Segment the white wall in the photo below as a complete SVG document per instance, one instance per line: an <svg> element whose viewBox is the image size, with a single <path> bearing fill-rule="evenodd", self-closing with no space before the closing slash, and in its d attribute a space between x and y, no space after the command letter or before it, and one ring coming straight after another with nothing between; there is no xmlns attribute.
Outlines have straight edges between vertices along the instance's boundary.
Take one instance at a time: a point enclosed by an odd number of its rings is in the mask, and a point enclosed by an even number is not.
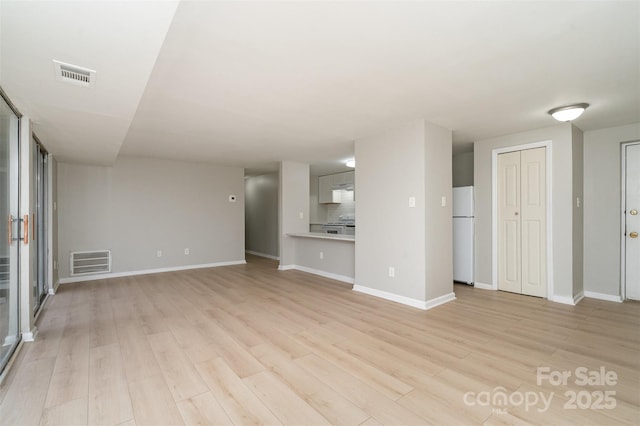
<svg viewBox="0 0 640 426"><path fill-rule="evenodd" d="M466 152L468 153L463 153L453 156L452 170L453 174L453 187L472 186L474 181L474 156L473 152Z"/></svg>
<svg viewBox="0 0 640 426"><path fill-rule="evenodd" d="M294 239L295 249L295 264L297 269L325 276L347 282L353 283L355 271L355 247L353 241L346 241L312 238L299 237ZM323 259L318 255L323 252Z"/></svg>
<svg viewBox="0 0 640 426"><path fill-rule="evenodd" d="M574 234L574 209L577 208L573 198L574 190L574 180L579 178L579 173L574 177L574 147L572 125L565 123L550 127L478 141L474 143L475 220L475 276L477 283L492 284L492 153L493 149L551 140L552 142L551 154L552 194L550 200L552 204L552 229L553 275L554 294L547 297L566 301L573 300L574 292L574 257L581 253L574 253L574 244L580 244L580 236Z"/></svg>
<svg viewBox="0 0 640 426"><path fill-rule="evenodd" d="M280 164L279 184L279 218L280 240L280 268L286 268L295 264L296 260L295 255L295 242L294 237L286 235L290 233L304 233L309 232L309 199L310 195L309 184L310 180L309 175L309 164L283 161Z"/></svg>
<svg viewBox="0 0 640 426"><path fill-rule="evenodd" d="M279 256L278 211L278 173L275 172L258 176L245 177L245 250L274 257Z"/></svg>
<svg viewBox="0 0 640 426"><path fill-rule="evenodd" d="M452 293L451 228L451 214L449 208L440 208L440 196L445 195L450 201L451 187L451 132L420 120L381 135L359 139L355 143L357 194L357 231L355 255L356 266L355 273L357 289L419 306L431 298ZM409 207L409 197L416 197L415 207ZM388 268L395 267L395 278L389 277ZM442 248L438 254L434 250L439 244Z"/></svg>
<svg viewBox="0 0 640 426"><path fill-rule="evenodd" d="M573 217L572 221L573 229L573 291L573 296L576 297L583 293L584 288L583 284L584 234L584 149L583 132L578 128L572 125L572 169L573 173L572 180L573 186L572 190L573 196Z"/></svg>
<svg viewBox="0 0 640 426"><path fill-rule="evenodd" d="M452 223L452 161L452 131L425 122L425 230L426 300L432 300L453 292L453 254L452 237L453 232ZM441 205L444 197L445 205Z"/></svg>
<svg viewBox="0 0 640 426"><path fill-rule="evenodd" d="M612 296L620 296L621 236L621 143L640 140L640 123L584 132L584 291Z"/></svg>
<svg viewBox="0 0 640 426"><path fill-rule="evenodd" d="M225 262L242 262L244 258L244 172L242 168L220 167L196 163L123 157L118 159L113 167L106 167L58 163L59 274L61 279L69 277L69 252L74 251L112 249L113 273L148 270ZM231 204L227 197L232 194L237 196L237 202ZM162 257L157 257L156 250L162 250ZM184 254L185 247L190 249L189 256Z"/></svg>
<svg viewBox="0 0 640 426"><path fill-rule="evenodd" d="M358 211L355 256L355 272L357 285L421 301L426 301L425 272L425 172L424 121L418 121L378 136L355 140L355 157L357 162L356 175L358 186L357 207ZM416 197L416 208L408 208L408 197ZM395 267L395 279L388 276L388 267Z"/></svg>

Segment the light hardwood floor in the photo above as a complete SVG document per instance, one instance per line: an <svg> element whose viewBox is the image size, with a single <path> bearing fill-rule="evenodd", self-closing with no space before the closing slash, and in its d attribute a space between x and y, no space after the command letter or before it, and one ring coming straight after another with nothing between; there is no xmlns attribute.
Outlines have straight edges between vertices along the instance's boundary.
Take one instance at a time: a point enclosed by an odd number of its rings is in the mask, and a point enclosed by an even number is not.
<svg viewBox="0 0 640 426"><path fill-rule="evenodd" d="M64 285L47 304L38 320L39 333L35 342L25 345L0 391L0 423L4 425L85 425L276 424L304 425L539 424L640 424L640 304L585 300L574 307L525 296L455 286L457 300L425 312L350 291L350 286L297 271L277 271L274 262L250 256L246 265L123 278ZM615 386L580 386L575 373L580 366L590 371L609 370L618 374ZM566 384L537 383L537 367L572 372ZM537 396L552 400L546 411L542 402L526 408L519 399ZM509 404L488 406L485 396L507 396ZM579 408L591 402L611 406L613 396L614 409ZM573 391L577 397L576 409L568 409ZM606 390L616 394L600 400Z"/></svg>

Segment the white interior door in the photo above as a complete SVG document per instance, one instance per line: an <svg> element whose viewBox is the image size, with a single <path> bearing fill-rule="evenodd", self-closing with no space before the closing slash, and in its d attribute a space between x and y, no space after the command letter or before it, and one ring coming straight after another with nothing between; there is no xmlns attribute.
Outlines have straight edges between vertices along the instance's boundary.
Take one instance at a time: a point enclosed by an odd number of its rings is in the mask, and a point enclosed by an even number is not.
<svg viewBox="0 0 640 426"><path fill-rule="evenodd" d="M640 300L640 186L640 144L634 144L625 146L626 152L626 167L625 186L626 191L625 198L626 202L625 211L625 269L626 299Z"/></svg>
<svg viewBox="0 0 640 426"><path fill-rule="evenodd" d="M498 286L500 290L542 297L546 297L547 282L546 275L546 148L539 148L500 154L498 160Z"/></svg>
<svg viewBox="0 0 640 426"><path fill-rule="evenodd" d="M547 284L546 279L546 154L545 147L521 151L521 242L522 258L521 262L522 278L522 293L533 296L546 297Z"/></svg>
<svg viewBox="0 0 640 426"><path fill-rule="evenodd" d="M521 276L521 259L520 200L520 162L521 152L517 151L498 155L498 263L499 267L498 276L498 289L506 291L521 293L522 289Z"/></svg>

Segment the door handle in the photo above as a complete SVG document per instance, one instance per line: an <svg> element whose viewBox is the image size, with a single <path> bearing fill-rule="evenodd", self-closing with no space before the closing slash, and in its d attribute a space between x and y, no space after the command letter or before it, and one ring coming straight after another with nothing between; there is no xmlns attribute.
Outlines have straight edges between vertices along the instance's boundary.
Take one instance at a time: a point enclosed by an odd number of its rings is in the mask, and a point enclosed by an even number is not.
<svg viewBox="0 0 640 426"><path fill-rule="evenodd" d="M12 231L13 225L13 217L10 213L10 215L8 215L7 224L8 244L10 247L13 241Z"/></svg>
<svg viewBox="0 0 640 426"><path fill-rule="evenodd" d="M638 236L638 232L637 232L633 231L635 232L630 232L629 236L632 238L637 238Z"/></svg>
<svg viewBox="0 0 640 426"><path fill-rule="evenodd" d="M24 230L24 236L23 241L25 245L27 245L29 241L29 215L27 214L23 216Z"/></svg>

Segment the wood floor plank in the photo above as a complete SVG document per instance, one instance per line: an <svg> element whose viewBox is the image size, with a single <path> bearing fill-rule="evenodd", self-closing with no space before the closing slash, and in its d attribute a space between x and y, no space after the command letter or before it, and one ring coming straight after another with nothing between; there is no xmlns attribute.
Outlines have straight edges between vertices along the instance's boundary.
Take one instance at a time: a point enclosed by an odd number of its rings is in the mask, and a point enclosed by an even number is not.
<svg viewBox="0 0 640 426"><path fill-rule="evenodd" d="M175 404L172 396L162 376L156 375L133 382L129 384L129 390L131 397L135 421L137 426L178 425L184 425L182 418Z"/></svg>
<svg viewBox="0 0 640 426"><path fill-rule="evenodd" d="M81 314L74 316L70 315L61 340L53 374L47 395L46 408L81 398L88 399L90 338L81 324L87 321L88 315Z"/></svg>
<svg viewBox="0 0 640 426"><path fill-rule="evenodd" d="M195 365L196 368L216 399L222 406L227 414L235 424L255 424L276 425L281 423L273 414L249 389L222 358L218 358Z"/></svg>
<svg viewBox="0 0 640 426"><path fill-rule="evenodd" d="M161 374L160 368L154 356L145 334L134 322L117 328L118 338L128 382L133 382L147 378L156 376Z"/></svg>
<svg viewBox="0 0 640 426"><path fill-rule="evenodd" d="M184 421L185 425L200 425L204 426L209 425L233 425L233 423L222 407L210 392L207 392L202 394L188 398L178 402L177 406Z"/></svg>
<svg viewBox="0 0 640 426"><path fill-rule="evenodd" d="M381 393L394 400L410 392L414 387L407 383L384 371L384 369L364 363L356 357L334 346L331 342L337 341L335 337L331 337L327 338L328 334L326 330L314 329L300 334L296 336L299 341L313 350L313 352L348 371L353 375Z"/></svg>
<svg viewBox="0 0 640 426"><path fill-rule="evenodd" d="M301 398L290 388L280 381L271 373L271 372L266 371L244 378L243 381L257 396L280 420L283 424L292 425L301 425L305 424L314 425L319 425L330 424L330 422L308 404L305 400Z"/></svg>
<svg viewBox="0 0 640 426"><path fill-rule="evenodd" d="M202 380L197 372L179 347L171 332L164 332L156 334L149 335L148 339L158 362L163 376L175 401L179 401L194 396L201 394L207 391L207 386Z"/></svg>
<svg viewBox="0 0 640 426"><path fill-rule="evenodd" d="M53 373L56 361L55 358L42 358L21 364L20 368L11 382L11 387L7 391L0 405L0 418L2 424L11 425L34 425L39 424L43 410L49 387L50 380Z"/></svg>
<svg viewBox="0 0 640 426"><path fill-rule="evenodd" d="M400 405L334 365L319 356L312 354L294 361L328 385L383 424L422 425L428 423L425 418L419 416L414 412Z"/></svg>
<svg viewBox="0 0 640 426"><path fill-rule="evenodd" d="M112 344L92 348L90 354L88 417L89 425L115 425L133 419L132 406L119 344Z"/></svg>
<svg viewBox="0 0 640 426"><path fill-rule="evenodd" d="M260 362L264 365L276 376L312 407L325 417L332 425L358 425L367 419L369 415L325 384L297 365L284 353L267 344L263 344L252 348L252 352Z"/></svg>
<svg viewBox="0 0 640 426"><path fill-rule="evenodd" d="M87 410L88 406L86 398L82 398L63 403L50 408L45 409L40 422L40 426L78 426L87 425Z"/></svg>

